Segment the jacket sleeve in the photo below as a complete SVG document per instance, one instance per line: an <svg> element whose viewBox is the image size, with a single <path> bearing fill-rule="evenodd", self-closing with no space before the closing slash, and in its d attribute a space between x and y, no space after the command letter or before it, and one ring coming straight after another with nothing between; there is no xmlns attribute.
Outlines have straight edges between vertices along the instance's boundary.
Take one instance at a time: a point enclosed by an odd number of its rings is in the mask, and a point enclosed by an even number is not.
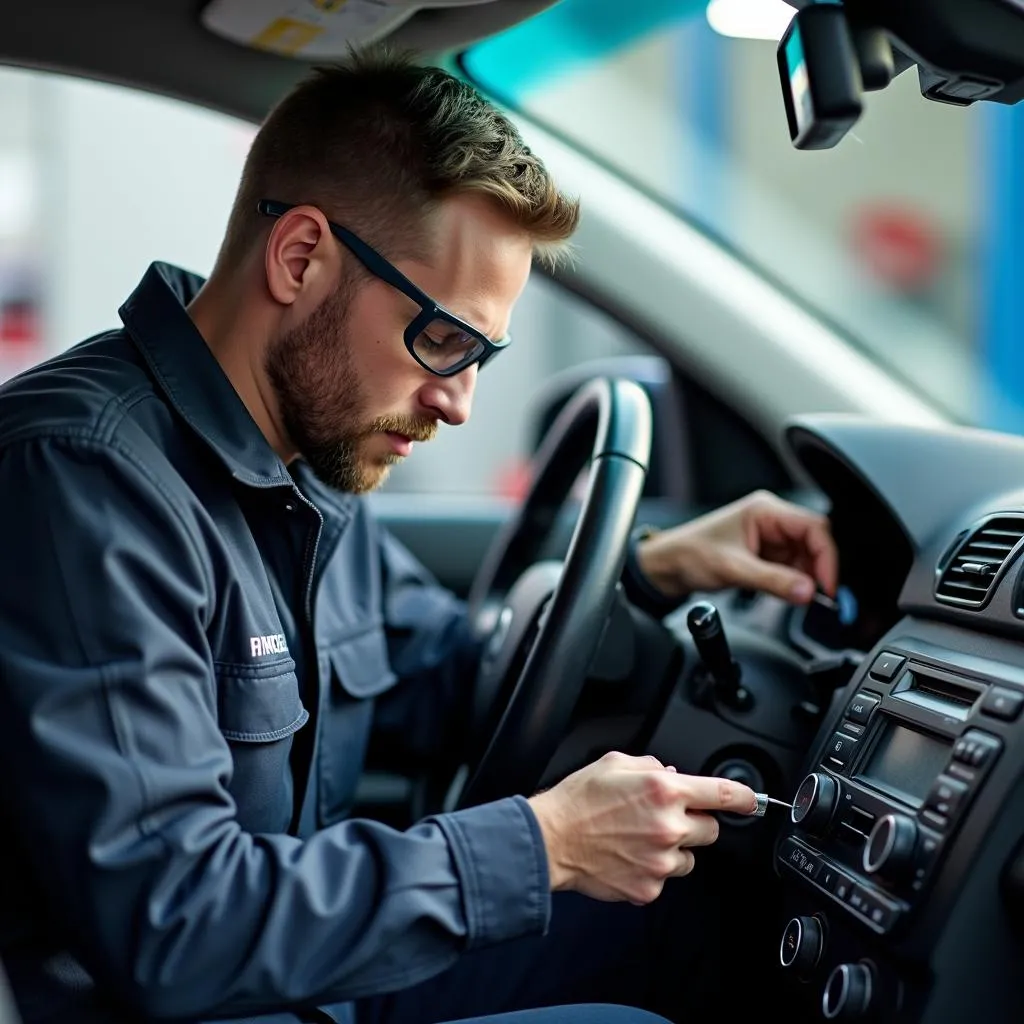
<svg viewBox="0 0 1024 1024"><path fill-rule="evenodd" d="M450 966L462 951L546 929L550 907L546 860L537 822L519 797L427 820L402 833L368 821L345 821L302 841L291 836L248 834L238 825L230 792L232 755L218 728L216 691L206 633L215 597L197 529L184 506L133 452L76 438L23 441L0 456L0 559L7 584L0 589L0 772L20 782L10 788L18 838L33 852L35 879L76 955L107 991L150 1018L231 1015L342 1000L413 984Z"/></svg>
<svg viewBox="0 0 1024 1024"><path fill-rule="evenodd" d="M368 754L368 766L415 774L431 767L448 768L457 766L465 749L469 727L472 692L480 650L479 642L472 637L464 603L440 585L416 558L387 530L379 528L385 610L385 625L391 666L400 681L376 702L373 733Z"/></svg>
<svg viewBox="0 0 1024 1024"><path fill-rule="evenodd" d="M655 619L661 620L684 604L688 599L687 595L671 597L660 591L647 577L640 566L638 554L642 528L631 532L622 575L623 588L627 598L634 605Z"/></svg>

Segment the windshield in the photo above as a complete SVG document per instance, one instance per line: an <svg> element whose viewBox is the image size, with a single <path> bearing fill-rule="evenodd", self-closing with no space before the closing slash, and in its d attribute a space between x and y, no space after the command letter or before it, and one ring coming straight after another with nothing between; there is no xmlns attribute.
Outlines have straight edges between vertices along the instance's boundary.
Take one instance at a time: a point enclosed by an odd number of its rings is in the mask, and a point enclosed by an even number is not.
<svg viewBox="0 0 1024 1024"><path fill-rule="evenodd" d="M586 149L729 247L847 336L855 344L961 421L1016 431L1024 430L1024 362L1016 333L1024 317L1024 301L1014 279L1024 188L1004 158L1024 135L1024 110L988 104L963 109L923 100L914 68L901 75L886 90L865 96L865 114L835 150L800 152L791 147L776 66L776 43L793 11L780 0L631 0L564 0L531 20L475 47L463 58L466 72L492 95ZM758 31L775 38L741 38L722 31Z"/></svg>

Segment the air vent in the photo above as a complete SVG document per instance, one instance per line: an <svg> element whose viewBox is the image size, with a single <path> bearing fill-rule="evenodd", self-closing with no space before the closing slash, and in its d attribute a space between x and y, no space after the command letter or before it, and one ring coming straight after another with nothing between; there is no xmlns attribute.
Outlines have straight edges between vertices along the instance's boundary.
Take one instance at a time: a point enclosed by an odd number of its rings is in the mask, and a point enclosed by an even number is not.
<svg viewBox="0 0 1024 1024"><path fill-rule="evenodd" d="M1010 554L1024 535L1024 514L993 517L971 532L955 550L949 563L942 571L935 594L937 600L966 608L979 608L984 605L999 574Z"/></svg>

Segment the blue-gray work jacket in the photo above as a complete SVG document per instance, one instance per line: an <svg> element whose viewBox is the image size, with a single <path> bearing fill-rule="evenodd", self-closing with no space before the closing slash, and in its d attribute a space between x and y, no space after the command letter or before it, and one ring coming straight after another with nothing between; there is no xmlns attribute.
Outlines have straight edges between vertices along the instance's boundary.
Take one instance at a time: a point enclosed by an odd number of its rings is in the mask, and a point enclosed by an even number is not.
<svg viewBox="0 0 1024 1024"><path fill-rule="evenodd" d="M78 345L0 387L0 728L0 951L27 1022L242 1016L288 1006L332 1003L414 984L453 963L462 951L545 930L551 908L546 860L537 822L521 796L427 820L406 831L347 817L370 742L396 768L456 750L473 657L462 608L368 513L363 500L326 489L301 462L287 467L268 444L185 311L202 280L168 265L154 263L120 311L124 327Z"/></svg>

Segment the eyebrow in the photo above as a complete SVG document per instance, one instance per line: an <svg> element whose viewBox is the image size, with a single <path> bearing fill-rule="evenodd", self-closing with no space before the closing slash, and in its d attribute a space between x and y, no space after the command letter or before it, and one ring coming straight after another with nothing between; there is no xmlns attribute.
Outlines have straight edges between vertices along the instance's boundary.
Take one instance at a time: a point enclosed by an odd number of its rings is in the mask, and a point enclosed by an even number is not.
<svg viewBox="0 0 1024 1024"><path fill-rule="evenodd" d="M497 339L504 338L508 333L508 328L499 335L494 333L491 321L486 321L486 326L480 326L485 321L480 309L463 307L444 302L433 293L426 291L406 269L399 266L397 262L393 264L395 270L404 276L412 285L433 302L445 310L459 318L489 339Z"/></svg>
<svg viewBox="0 0 1024 1024"><path fill-rule="evenodd" d="M504 336L509 331L505 331L500 335L496 334L493 329L494 325L490 320L486 320L482 314L481 310L474 308L470 309L466 312L452 306L447 306L448 309L467 323L472 325L487 337L492 339ZM479 326L484 323L486 326Z"/></svg>

